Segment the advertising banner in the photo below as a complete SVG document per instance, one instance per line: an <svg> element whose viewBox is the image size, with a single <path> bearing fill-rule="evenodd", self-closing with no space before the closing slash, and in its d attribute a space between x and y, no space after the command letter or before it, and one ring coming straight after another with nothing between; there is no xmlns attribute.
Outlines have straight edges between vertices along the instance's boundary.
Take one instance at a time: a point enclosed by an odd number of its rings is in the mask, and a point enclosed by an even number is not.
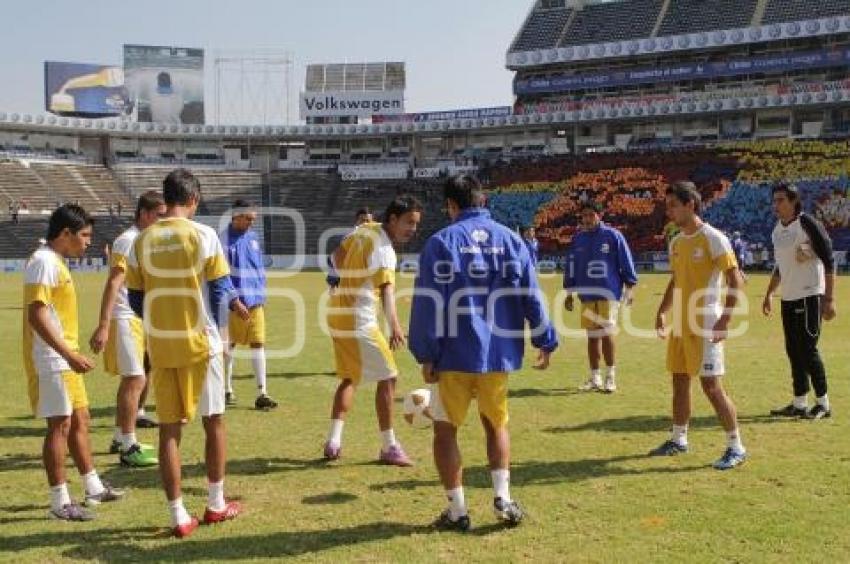
<svg viewBox="0 0 850 564"><path fill-rule="evenodd" d="M131 98L138 106L138 121L168 124L204 124L204 53L202 49L156 46L124 45L124 64L125 82Z"/></svg>
<svg viewBox="0 0 850 564"><path fill-rule="evenodd" d="M300 115L302 119L320 117L341 117L346 116L369 117L375 114L404 114L404 90L393 90L391 91L344 91L304 92L300 93Z"/></svg>
<svg viewBox="0 0 850 564"><path fill-rule="evenodd" d="M499 106L501 107L480 108L418 113L409 113L397 115L388 115L378 114L372 116L372 122L376 124L385 123L407 123L431 121L447 121L461 119L477 119L495 117L506 117L512 115L512 108L509 106Z"/></svg>
<svg viewBox="0 0 850 564"><path fill-rule="evenodd" d="M120 67L94 64L48 61L44 63L45 87L45 110L58 115L91 118L118 116L129 113L131 109L130 97L124 83L124 73Z"/></svg>

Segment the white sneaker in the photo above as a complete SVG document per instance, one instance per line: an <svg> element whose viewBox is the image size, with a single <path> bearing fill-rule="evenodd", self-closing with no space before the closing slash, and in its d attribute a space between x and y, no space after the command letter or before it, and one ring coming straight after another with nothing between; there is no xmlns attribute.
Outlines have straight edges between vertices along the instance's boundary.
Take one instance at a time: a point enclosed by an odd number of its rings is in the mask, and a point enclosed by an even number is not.
<svg viewBox="0 0 850 564"><path fill-rule="evenodd" d="M602 383L600 379L592 377L579 387L580 391L588 392L595 391L600 391L602 388Z"/></svg>
<svg viewBox="0 0 850 564"><path fill-rule="evenodd" d="M605 380L604 387L604 393L613 393L617 391L617 387L614 375L608 375Z"/></svg>

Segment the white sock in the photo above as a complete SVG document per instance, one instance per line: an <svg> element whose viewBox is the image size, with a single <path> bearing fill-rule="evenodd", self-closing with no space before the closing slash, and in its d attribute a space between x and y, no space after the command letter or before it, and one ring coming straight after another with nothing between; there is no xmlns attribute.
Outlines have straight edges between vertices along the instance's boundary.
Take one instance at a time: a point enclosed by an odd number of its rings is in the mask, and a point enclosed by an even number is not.
<svg viewBox="0 0 850 564"><path fill-rule="evenodd" d="M607 368L607 377L613 379L616 375L616 367L614 366L610 366L608 367Z"/></svg>
<svg viewBox="0 0 850 564"><path fill-rule="evenodd" d="M267 395L266 370L266 360L264 348L258 348L256 349L252 349L252 365L256 380L258 390L260 395Z"/></svg>
<svg viewBox="0 0 850 564"><path fill-rule="evenodd" d="M98 475L95 469L88 473L89 474L82 475L86 494L91 495L96 495L102 493L105 489L105 488Z"/></svg>
<svg viewBox="0 0 850 564"><path fill-rule="evenodd" d="M817 398L816 399L818 405L822 406L825 410L830 411L830 406L829 402L828 395L825 394L824 396Z"/></svg>
<svg viewBox="0 0 850 564"><path fill-rule="evenodd" d="M333 446L337 447L341 446L342 438L342 434L344 425L344 421L340 419L335 419L331 421L331 426L327 441L329 443Z"/></svg>
<svg viewBox="0 0 850 564"><path fill-rule="evenodd" d="M390 429L385 431L381 431L381 436L383 443L383 448L385 451L398 444L393 429Z"/></svg>
<svg viewBox="0 0 850 564"><path fill-rule="evenodd" d="M591 377L592 381L596 382L600 382L601 380L601 373L600 369L592 369L591 372Z"/></svg>
<svg viewBox="0 0 850 564"><path fill-rule="evenodd" d="M172 526L176 527L191 522L191 518L184 506L182 497L168 502L171 516Z"/></svg>
<svg viewBox="0 0 850 564"><path fill-rule="evenodd" d="M510 470L506 469L491 470L491 477L494 490L494 494L496 498L501 498L503 501L508 502L512 501L510 494Z"/></svg>
<svg viewBox="0 0 850 564"><path fill-rule="evenodd" d="M451 517L454 520L467 515L467 511L464 494L463 487L459 487L452 490L446 490L446 495L450 505L449 506Z"/></svg>
<svg viewBox="0 0 850 564"><path fill-rule="evenodd" d="M120 442L122 433L122 431L120 427L115 427L113 435L113 441L118 442Z"/></svg>
<svg viewBox="0 0 850 564"><path fill-rule="evenodd" d="M806 394L801 396L795 396L792 403L795 408L800 409L807 409L807 398Z"/></svg>
<svg viewBox="0 0 850 564"><path fill-rule="evenodd" d="M208 484L208 508L214 511L220 512L226 508L226 504L224 496L224 479L216 483L210 482Z"/></svg>
<svg viewBox="0 0 850 564"><path fill-rule="evenodd" d="M146 411L144 407L139 407L138 411L137 412L137 417L145 417L146 415Z"/></svg>
<svg viewBox="0 0 850 564"><path fill-rule="evenodd" d="M119 440L121 444L121 450L124 452L128 451L131 447L137 443L137 438L135 432L125 434L121 433Z"/></svg>
<svg viewBox="0 0 850 564"><path fill-rule="evenodd" d="M688 433L688 425L684 425L682 426L673 424L672 429L671 440L679 445L684 446L688 444L687 431Z"/></svg>
<svg viewBox="0 0 850 564"><path fill-rule="evenodd" d="M742 453L746 451L741 441L739 431L737 428L727 433L727 447L737 452Z"/></svg>
<svg viewBox="0 0 850 564"><path fill-rule="evenodd" d="M59 511L66 505L71 503L70 496L68 490L67 483L63 483L56 486L50 486L50 502L51 510L55 511Z"/></svg>
<svg viewBox="0 0 850 564"><path fill-rule="evenodd" d="M233 385L232 381L233 373L234 362L234 358L232 354L226 355L226 365L225 369L226 373L226 393L233 393Z"/></svg>

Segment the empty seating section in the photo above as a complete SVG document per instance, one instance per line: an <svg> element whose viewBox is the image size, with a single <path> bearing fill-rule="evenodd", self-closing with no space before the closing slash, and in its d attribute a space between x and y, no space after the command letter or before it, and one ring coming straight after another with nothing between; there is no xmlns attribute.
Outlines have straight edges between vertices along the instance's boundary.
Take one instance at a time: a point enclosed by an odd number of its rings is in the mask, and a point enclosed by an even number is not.
<svg viewBox="0 0 850 564"><path fill-rule="evenodd" d="M630 1L605 4L588 5L577 12L561 42L561 46L600 43L650 37L655 26L664 0L628 0Z"/></svg>
<svg viewBox="0 0 850 564"><path fill-rule="evenodd" d="M671 2L660 29L658 35L663 36L737 28L750 26L757 5L759 0L675 0ZM818 3L820 0L811 3Z"/></svg>
<svg viewBox="0 0 850 564"><path fill-rule="evenodd" d="M512 48L513 51L528 51L555 47L573 10L560 8L554 9L537 9L531 14L523 28L520 32Z"/></svg>
<svg viewBox="0 0 850 564"><path fill-rule="evenodd" d="M0 258L26 258L40 245L39 240L46 236L48 221L47 216L22 216L17 225L5 218L0 223ZM121 218L111 218L99 217L95 219L94 234L91 244L85 257L103 258L105 245L112 242L117 236L131 224L132 219L128 216Z"/></svg>
<svg viewBox="0 0 850 564"><path fill-rule="evenodd" d="M784 22L797 21L850 14L850 1L846 0L768 0L762 24L770 24Z"/></svg>

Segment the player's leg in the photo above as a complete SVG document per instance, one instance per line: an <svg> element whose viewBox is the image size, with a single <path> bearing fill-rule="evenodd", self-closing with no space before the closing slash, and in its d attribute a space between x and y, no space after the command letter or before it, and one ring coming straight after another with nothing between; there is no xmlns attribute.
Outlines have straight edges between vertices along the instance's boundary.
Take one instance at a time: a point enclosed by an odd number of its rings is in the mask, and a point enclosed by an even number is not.
<svg viewBox="0 0 850 564"><path fill-rule="evenodd" d="M147 399L150 391L150 371L147 360L147 356L145 356L145 380L139 398L136 420L136 427L149 429L158 427L158 423L150 416L146 412Z"/></svg>
<svg viewBox="0 0 850 564"><path fill-rule="evenodd" d="M433 453L436 467L449 504L434 523L437 528L464 531L471 528L462 483L462 459L457 440L457 428L463 423L475 389L474 375L453 373L441 373L437 384L433 388L432 396L434 425Z"/></svg>
<svg viewBox="0 0 850 564"><path fill-rule="evenodd" d="M118 416L121 433L119 440L120 461L122 465L133 467L143 467L156 465L158 461L151 448L143 446L138 440L136 433L136 419L138 412L139 399L146 385L146 378L142 375L121 377L118 396Z"/></svg>
<svg viewBox="0 0 850 564"><path fill-rule="evenodd" d="M228 346L227 350L225 353L225 400L227 406L236 405L236 397L233 386L233 377L236 343L231 342Z"/></svg>
<svg viewBox="0 0 850 564"><path fill-rule="evenodd" d="M396 438L393 427L393 407L394 403L396 378L391 377L377 382L375 397L375 406L382 443L382 447L379 456L379 461L386 464L405 467L413 464Z"/></svg>
<svg viewBox="0 0 850 564"><path fill-rule="evenodd" d="M723 455L714 464L715 469L724 470L733 468L743 463L746 458L746 450L742 444L740 432L738 426L736 407L723 388L721 376L702 376L701 382L704 393L712 405L727 436L727 447Z"/></svg>
<svg viewBox="0 0 850 564"><path fill-rule="evenodd" d="M610 331L605 336L601 337L601 347L607 371L603 388L606 393L613 393L617 390L616 381L615 346L614 336Z"/></svg>
<svg viewBox="0 0 850 564"><path fill-rule="evenodd" d="M324 447L324 458L328 460L335 460L339 458L341 454L342 438L344 423L346 417L353 405L354 395L356 387L352 379L346 378L342 378L335 392L331 410L331 422L329 432Z"/></svg>
<svg viewBox="0 0 850 564"><path fill-rule="evenodd" d="M588 379L579 389L583 391L597 391L602 389L602 381L600 367L600 362L602 354L601 345L601 339L594 336L596 330L592 329L587 329L587 354L590 371L590 375Z"/></svg>
<svg viewBox="0 0 850 564"><path fill-rule="evenodd" d="M47 432L44 440L42 454L45 471L47 476L50 493L50 517L58 519L73 521L81 521L93 519L93 515L71 500L68 488L65 466L65 459L70 429L70 416L59 416L47 417Z"/></svg>
<svg viewBox="0 0 850 564"><path fill-rule="evenodd" d="M687 373L674 373L671 378L672 392L672 426L670 438L656 448L650 451L650 456L674 456L688 451L688 426L691 413L691 394L690 390L691 378Z"/></svg>
<svg viewBox="0 0 850 564"><path fill-rule="evenodd" d="M802 308L802 301L781 301L781 308L786 354L789 360L792 375L793 393L792 402L781 408L771 410L771 415L785 417L801 417L807 414L807 397L809 390L809 381L800 345L801 337L800 333L804 330L804 324L801 322L802 318L797 310Z"/></svg>
<svg viewBox="0 0 850 564"><path fill-rule="evenodd" d="M803 357L807 375L810 376L816 399L816 405L805 415L809 419L819 419L831 417L831 409L827 393L828 389L826 371L818 347L818 343L822 327L821 296L813 296L805 299L805 316L806 320L805 329L801 335L801 353Z"/></svg>
<svg viewBox="0 0 850 564"><path fill-rule="evenodd" d="M269 410L278 407L278 403L268 395L267 384L267 365L264 344L266 340L264 306L256 306L251 311L251 316L247 332L247 338L251 351L252 366L257 386L257 397L255 401L255 408L259 410Z"/></svg>

